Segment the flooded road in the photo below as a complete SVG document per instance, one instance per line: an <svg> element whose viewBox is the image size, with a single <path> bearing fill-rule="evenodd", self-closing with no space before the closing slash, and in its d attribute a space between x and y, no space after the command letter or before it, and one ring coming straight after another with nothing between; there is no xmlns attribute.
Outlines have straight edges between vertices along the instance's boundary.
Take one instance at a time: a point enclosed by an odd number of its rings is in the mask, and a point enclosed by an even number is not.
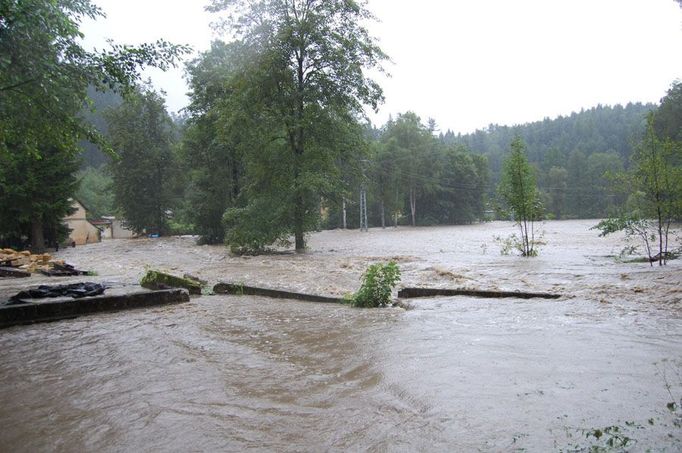
<svg viewBox="0 0 682 453"><path fill-rule="evenodd" d="M673 262L665 269L616 262L613 257L623 246L618 237L602 239L589 229L595 221L547 222L540 256L531 260L500 255L492 236L513 233L510 223L415 229L322 232L311 235L309 253L239 258L229 256L224 247L194 246L190 238L107 242L60 252L60 257L81 268L97 270L96 280L125 285L137 282L147 266L178 273L189 272L213 284L219 281L240 282L337 296L356 290L360 275L369 263L393 258L400 264L404 285L560 292L566 296L558 300L438 298L411 301L414 309L363 310L340 306L248 297L205 296L177 306L91 316L72 320L0 330L0 451L242 451L246 449L277 451L576 451L605 442L585 435L591 430L616 425L629 437L631 450L680 451L682 434L666 404L682 397L682 262Z"/></svg>

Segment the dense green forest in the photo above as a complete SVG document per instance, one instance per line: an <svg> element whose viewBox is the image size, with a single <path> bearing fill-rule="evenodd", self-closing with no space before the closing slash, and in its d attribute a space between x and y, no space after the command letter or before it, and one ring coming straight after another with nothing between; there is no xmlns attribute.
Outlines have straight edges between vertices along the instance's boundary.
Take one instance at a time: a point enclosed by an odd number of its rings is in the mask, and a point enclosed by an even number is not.
<svg viewBox="0 0 682 453"><path fill-rule="evenodd" d="M307 229L344 227L359 229L361 218L361 192L366 194L369 227L401 225L428 225L470 223L501 216L496 189L500 176L501 162L509 152L511 142L518 136L525 142L529 160L535 171L546 218L601 218L624 202L626 195L614 187L608 175L627 169L633 148L643 133L647 115L656 105L632 103L625 106L601 106L557 118L516 126L492 126L466 135L438 132L436 123L425 124L411 111L400 115L378 128L368 124L355 123L350 144L356 150L337 157L329 166L337 181L334 187L320 187ZM286 204L273 195L266 197L251 214L253 224L240 230L231 225L238 216L244 222L249 191L275 182L256 179L274 176L268 166L276 157L247 141L242 127L232 127L226 118L234 114L226 100L230 95L225 88L229 80L233 45L217 41L210 50L187 65L192 101L184 116L166 125L168 132L175 130L172 150L166 159L164 171L175 175L172 194L155 193L168 200L166 208L173 213L169 231L199 234L206 243L221 243L232 233L232 242L247 243L256 248L287 239L288 234L277 235L276 222L265 223L262 215L285 216ZM106 157L94 150L87 162L79 195L97 214L114 208L112 196L102 196L102 187L113 193L112 164L98 167L98 162ZM99 96L94 101L101 111L121 109L121 103L115 96ZM273 226L273 231L262 231L262 223ZM126 204L117 203L119 213L125 212ZM160 226L149 224L148 228L158 230ZM257 170L252 176L246 168ZM150 132L141 127L139 134Z"/></svg>
<svg viewBox="0 0 682 453"><path fill-rule="evenodd" d="M446 143L459 143L488 159L491 175L491 191L497 185L503 160L514 137L519 136L526 143L528 159L536 169L539 187L543 193L546 214L553 218L595 218L605 216L611 208L621 202L613 192L607 176L608 172L614 173L627 167L634 145L640 140L645 127L647 114L657 106L651 104L631 103L624 106L600 106L556 118L515 126L491 125L487 128L468 135L456 135L449 131L439 137Z"/></svg>
<svg viewBox="0 0 682 453"><path fill-rule="evenodd" d="M1 58L0 89L4 99L0 109L0 212L3 217L0 242L7 244L32 242L35 249L60 237L60 220L69 210L68 198L76 196L90 209L91 216L118 215L140 233L194 233L207 243L228 243L234 251L248 252L291 241L298 251L305 249L305 233L319 229L460 224L508 217L499 188L504 164L514 142L521 143L538 190L538 216L551 219L602 218L623 207L631 195L614 181L633 164L632 156L645 133L648 113L655 112L650 128L661 139L680 143L682 118L682 82L674 83L660 105L634 103L590 108L569 115L516 126L493 125L466 135L440 131L433 120L424 121L413 112L403 112L379 126L367 123L365 109L376 109L383 99L382 88L365 74L380 70L387 57L361 24L371 16L362 6L334 0L291 12L277 2L213 1L208 6L223 25L236 31L232 42L214 41L211 48L185 64L191 104L177 116L168 114L162 95L139 79L141 65L169 66L188 49L163 42L134 48L122 46L103 53L86 53L77 43L79 20L100 14L88 0L69 2L42 2L45 16L57 21L36 32L21 20L0 30L2 49L18 60L35 61L35 66L11 66ZM44 65L44 74L63 74L37 84L26 73ZM6 17L33 17L17 3ZM45 98L55 104L25 103L26 98ZM25 35L36 41L32 44L16 41ZM74 102L59 103L61 96ZM81 74L75 81L67 75Z"/></svg>
<svg viewBox="0 0 682 453"><path fill-rule="evenodd" d="M412 224L410 189L405 187L412 186L416 224L450 224L474 222L485 218L484 212L495 207L495 192L502 162L514 137L519 136L526 142L528 156L537 173L539 185L543 193L546 215L552 218L603 217L618 200L611 189L606 173L626 169L633 146L643 133L647 113L655 109L653 104L637 104L600 106L566 116L518 126L492 126L471 134L437 133L434 124L424 125L415 114L407 112L379 128L364 125L365 152L350 162L342 162L345 184L343 190L324 201L326 215L321 226L332 228L343 226L343 206L345 198L347 227L358 228L360 223L359 202L363 171L366 182L369 226L393 225L397 218L400 224ZM208 113L210 100L205 98L214 87L216 54L227 46L217 41L213 50L188 66L194 100L189 109L189 115L179 127L183 145L177 156L189 175L184 210L196 212L185 223L197 224L199 232L212 242L222 241L224 237L222 217L228 207L233 205L239 195L243 166L234 146L220 146L219 133L222 125L210 122L215 113ZM89 177L96 171L102 181L108 177L101 164L109 158L91 144L84 154L85 175ZM120 97L100 95L94 98L95 112L102 112L120 105ZM81 188L82 198L99 213L101 201L94 200L95 193L84 193L93 182L87 181ZM107 132L104 115L95 113L97 128ZM204 196L203 190L226 194L219 198ZM207 187L212 183L219 187Z"/></svg>
<svg viewBox="0 0 682 453"><path fill-rule="evenodd" d="M625 106L600 106L566 116L518 126L494 126L469 134L437 133L435 123L425 124L413 112L402 113L379 128L367 124L355 126L356 152L339 157L334 162L339 184L331 189L321 188L319 197L313 201L316 219L311 222L308 229L344 227L360 227L360 200L362 189L366 194L369 226L457 224L475 222L494 217L498 198L496 192L502 161L509 151L512 140L518 136L526 143L528 157L535 170L546 218L595 218L605 216L625 198L613 188L608 175L627 168L633 147L644 131L647 113L655 109L655 105L629 104ZM269 163L273 155L257 153L258 158L266 157L268 162L253 162L245 155L243 130L230 127L225 118L231 111L225 111L224 77L228 78L230 44L215 42L212 49L187 65L193 101L182 121L176 118L178 142L174 149L172 171L166 163L166 171L184 173L183 187L174 189L173 223L182 231L200 234L205 242L223 242L233 218L244 215L249 186L267 182L251 180L245 169ZM92 197L102 191L87 191L89 186L110 178L105 170L111 166L96 170L101 177L82 183L81 193L87 204L100 212L98 201ZM286 207L273 196L271 205L259 205L258 211L271 213ZM256 248L286 237L268 234L260 244L257 238L249 239ZM257 174L266 179L272 176L267 168L260 168ZM103 109L115 109L119 103L102 104ZM95 170L89 169L85 174L90 178ZM261 222L257 215L253 222Z"/></svg>

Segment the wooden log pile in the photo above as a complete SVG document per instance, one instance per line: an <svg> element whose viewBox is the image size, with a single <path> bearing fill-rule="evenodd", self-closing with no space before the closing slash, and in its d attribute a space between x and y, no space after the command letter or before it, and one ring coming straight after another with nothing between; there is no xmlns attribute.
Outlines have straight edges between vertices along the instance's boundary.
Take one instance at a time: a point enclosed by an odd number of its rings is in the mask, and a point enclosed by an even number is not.
<svg viewBox="0 0 682 453"><path fill-rule="evenodd" d="M0 249L0 267L7 268L12 268L31 273L35 273L39 272L48 273L68 265L62 260L55 260L49 253L39 254L33 254L29 251L18 251L7 248L5 249Z"/></svg>

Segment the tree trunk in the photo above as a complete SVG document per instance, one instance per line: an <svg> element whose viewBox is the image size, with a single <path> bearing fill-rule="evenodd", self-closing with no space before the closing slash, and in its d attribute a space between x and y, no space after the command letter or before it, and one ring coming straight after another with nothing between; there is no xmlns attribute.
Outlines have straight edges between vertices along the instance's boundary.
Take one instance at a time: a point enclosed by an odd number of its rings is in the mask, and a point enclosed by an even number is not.
<svg viewBox="0 0 682 453"><path fill-rule="evenodd" d="M385 212L384 203L382 199L380 204L381 216L381 223L382 229L385 229Z"/></svg>
<svg viewBox="0 0 682 453"><path fill-rule="evenodd" d="M298 56L298 69L297 73L298 83L297 88L296 125L296 133L294 151L294 189L296 192L294 227L296 253L303 253L305 250L304 231L305 201L303 196L300 178L301 161L304 153L304 128L303 124L304 110L303 91L304 93L304 50L302 47Z"/></svg>
<svg viewBox="0 0 682 453"><path fill-rule="evenodd" d="M658 220L658 225L659 247L659 266L663 266L663 253L664 249L663 244L663 219L661 207L657 208ZM659 201L657 196L657 201Z"/></svg>
<svg viewBox="0 0 682 453"><path fill-rule="evenodd" d="M304 236L302 231L296 231L295 236L295 249L296 253L304 253L305 251L305 243Z"/></svg>
<svg viewBox="0 0 682 453"><path fill-rule="evenodd" d="M294 192L294 225L295 247L296 253L303 253L305 250L304 229L305 217L305 202L302 190L300 178L300 162L303 152L302 145L294 147L294 166L293 170L294 178L293 184Z"/></svg>
<svg viewBox="0 0 682 453"><path fill-rule="evenodd" d="M303 197L297 183L297 190L298 192L296 196L294 211L294 225L295 247L296 253L303 253L305 250L304 227L305 205Z"/></svg>
<svg viewBox="0 0 682 453"><path fill-rule="evenodd" d="M45 249L45 241L43 231L43 226L42 219L38 218L33 218L31 222L31 250L35 253L43 253Z"/></svg>
<svg viewBox="0 0 682 453"><path fill-rule="evenodd" d="M304 196L302 190L300 178L300 160L303 153L302 147L296 147L294 150L294 189L295 193L294 202L294 225L295 247L296 253L303 253L305 250L304 230L305 218L305 209L306 209Z"/></svg>
<svg viewBox="0 0 682 453"><path fill-rule="evenodd" d="M346 202L345 197L343 197L342 202L342 227L344 230L347 229L347 219Z"/></svg>

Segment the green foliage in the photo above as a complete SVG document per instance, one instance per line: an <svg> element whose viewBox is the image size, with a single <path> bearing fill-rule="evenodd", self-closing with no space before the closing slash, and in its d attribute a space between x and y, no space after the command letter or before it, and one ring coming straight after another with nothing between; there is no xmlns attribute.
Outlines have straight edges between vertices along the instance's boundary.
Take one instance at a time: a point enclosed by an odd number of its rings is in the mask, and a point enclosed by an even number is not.
<svg viewBox="0 0 682 453"><path fill-rule="evenodd" d="M99 218L103 216L114 214L113 180L111 176L103 167L99 168L90 167L77 173L77 177L80 182L76 197L80 201L88 208L88 215L92 218Z"/></svg>
<svg viewBox="0 0 682 453"><path fill-rule="evenodd" d="M196 227L190 223L185 223L182 219L172 218L168 218L168 234L172 236L189 235L195 235Z"/></svg>
<svg viewBox="0 0 682 453"><path fill-rule="evenodd" d="M672 84L666 95L661 101L659 108L657 109L654 121L654 129L659 140L664 140L669 139L673 141L682 142L682 81L678 80Z"/></svg>
<svg viewBox="0 0 682 453"><path fill-rule="evenodd" d="M65 238L69 233L62 224L63 218L72 211L70 199L77 189L78 181L74 175L80 163L69 150L52 147L42 149L42 156L23 153L9 155L0 153L0 220L0 244L20 248L30 241L33 251L40 252L44 247L46 241L53 246Z"/></svg>
<svg viewBox="0 0 682 453"><path fill-rule="evenodd" d="M120 106L123 101L122 95L112 90L102 91L98 91L92 86L88 86L87 95L89 99L87 105L83 107L79 113L79 117L82 117L84 123L87 124L103 136L106 137L108 132L108 126L104 114L108 109ZM90 167L99 168L112 161L111 153L104 152L97 144L82 139L79 144L82 149L81 155L83 160L82 167L84 170Z"/></svg>
<svg viewBox="0 0 682 453"><path fill-rule="evenodd" d="M282 2L275 0L248 1L244 0L214 0L208 5L211 12L228 12L224 25L238 38L241 54L236 60L238 67L228 84L229 95L220 95L225 102L221 112L225 123L241 133L245 177L249 181L240 194L240 204L251 216L242 223L238 217L232 230L239 232L258 225L252 219L269 215L257 211L257 206L271 205L273 199L278 200L282 206L266 225L265 237L276 238L288 233L294 235L296 251L305 249L304 233L319 223L320 198L332 193L342 185L337 165L339 159L353 149L361 135L356 120L363 115L363 104L375 108L382 99L382 92L378 85L366 76L365 71L379 66L385 56L362 24L371 17L362 3L339 0ZM249 233L227 235L237 240ZM280 229L280 234L271 234L273 225Z"/></svg>
<svg viewBox="0 0 682 453"><path fill-rule="evenodd" d="M595 452L620 451L635 444L636 440L628 436L620 426L616 425L612 425L599 429L599 428L586 431L585 435L586 439L594 438L597 443L592 445L590 451Z"/></svg>
<svg viewBox="0 0 682 453"><path fill-rule="evenodd" d="M194 225L195 232L201 236L200 242L209 244L222 243L225 238L225 230L223 224L223 216L227 209L236 206L237 198L240 193L244 169L239 145L241 128L232 126L228 119L225 105L230 94L229 83L235 73L239 60L241 46L237 43L227 44L217 41L212 43L211 49L188 64L187 72L191 89L189 111L191 115L184 130L180 153L188 179L183 210L185 218Z"/></svg>
<svg viewBox="0 0 682 453"><path fill-rule="evenodd" d="M527 145L527 155L529 162L536 170L538 188L542 193L549 211L559 218L601 218L608 214L609 210L625 201L618 194L614 194L609 183L604 177L604 158L590 159L593 154L609 155L607 169L621 169L627 166L628 160L633 151L632 143L638 140L644 130L646 114L656 107L651 104L630 103L626 105L601 106L559 117L517 126L490 125L485 129L464 135L457 135L450 131L440 135L442 141L446 144L462 144L475 153L486 157L490 167L491 190L499 184L505 153L515 136L520 136ZM565 177L555 174L550 176L550 171L553 167L565 169L567 173Z"/></svg>
<svg viewBox="0 0 682 453"><path fill-rule="evenodd" d="M401 188L402 196L408 198L408 209L412 226L417 226L417 198L419 194L435 191L435 176L432 168L432 150L435 145L435 140L431 133L421 122L420 118L412 112L408 112L399 116L396 121L389 121L382 135L382 141L386 149L397 163L397 182Z"/></svg>
<svg viewBox="0 0 682 453"><path fill-rule="evenodd" d="M601 235L606 235L618 231L624 231L627 238L639 237L645 247L648 259L653 264L654 258L662 265L666 264L670 251L670 239L672 222L682 217L682 144L669 139L661 140L657 137L655 130L655 118L653 114L648 119L646 132L643 139L636 147L632 159L632 166L629 172L621 172L613 179L620 183L620 189L629 194L628 201L624 208L619 210L617 214L599 223L595 228L601 230Z"/></svg>
<svg viewBox="0 0 682 453"><path fill-rule="evenodd" d="M174 137L173 124L165 108L164 99L149 87L140 87L139 92L129 95L121 106L107 112L110 139L119 157L109 165L113 179L114 202L128 224L135 232L140 233L144 231L164 234L168 232L167 213L173 206L173 189L177 175L175 157L172 148Z"/></svg>
<svg viewBox="0 0 682 453"><path fill-rule="evenodd" d="M285 215L282 211L284 207L275 200L259 199L260 203L253 203L245 208L229 208L225 213L223 220L225 228L225 241L230 247L231 252L240 255L261 253L267 251L268 246L274 244L284 246L290 245L288 238L289 234L278 225L277 220Z"/></svg>
<svg viewBox="0 0 682 453"><path fill-rule="evenodd" d="M173 45L164 41L135 47L114 45L108 50L88 52L81 45L80 23L84 19L95 19L105 14L89 0L28 0L24 1L4 1L0 3L0 96L0 153L17 152L40 154L45 150L44 145L59 146L85 139L102 146L107 146L99 133L76 115L87 101L86 87L128 89L139 77L141 66L149 65L165 68L174 63L178 56L188 51L187 47ZM64 151L76 151L67 147Z"/></svg>
<svg viewBox="0 0 682 453"><path fill-rule="evenodd" d="M41 251L46 240L53 244L64 234L60 221L70 209L69 197L73 196L77 184L73 174L79 165L74 156L79 152L78 141L87 140L105 149L109 149L101 134L79 114L88 103L87 90L89 86L102 91L106 88L127 91L138 78L142 66L150 65L165 68L189 49L162 41L135 47L113 45L110 50L88 52L81 45L82 34L79 30L81 20L104 16L102 11L88 0L26 0L0 2L0 158L2 162L0 181L0 204L4 205L0 236L6 241L23 241L30 237L34 251Z"/></svg>
<svg viewBox="0 0 682 453"><path fill-rule="evenodd" d="M494 236L493 239L500 247L500 254L505 256L510 255L512 251L517 251L523 255L521 256L537 256L538 252L538 241L535 241L534 246L530 252L526 252L524 241L515 234L512 234L506 237ZM525 253L530 253L530 255L526 255Z"/></svg>
<svg viewBox="0 0 682 453"><path fill-rule="evenodd" d="M384 227L392 222L395 226L403 216L413 225L456 224L478 221L484 217L486 188L488 183L488 163L484 157L472 154L463 145L445 145L433 135L434 122L430 121L430 126L423 124L418 116L410 111L390 120L381 130L367 129L366 133L373 141L366 163L366 186L368 190L370 224ZM356 226L357 220L355 209L351 212L350 223ZM357 188L362 184L358 182L354 193L349 196L350 200L358 199Z"/></svg>
<svg viewBox="0 0 682 453"><path fill-rule="evenodd" d="M548 194L548 198L547 205L549 213L551 213L555 219L562 219L566 213L568 171L562 167L555 166L551 167L547 176L548 185L552 188Z"/></svg>
<svg viewBox="0 0 682 453"><path fill-rule="evenodd" d="M400 280L400 272L399 268L395 262L392 261L386 264L377 263L370 266L363 275L360 289L354 295L349 298L351 305L358 307L368 308L373 307L383 307L391 304L391 294L393 289Z"/></svg>
<svg viewBox="0 0 682 453"><path fill-rule="evenodd" d="M521 251L523 256L528 257L537 256L534 223L540 218L542 211L540 198L533 170L529 164L525 154L525 143L518 137L511 143L511 152L504 163L501 181L498 190L501 199L511 212L515 221L520 229Z"/></svg>

